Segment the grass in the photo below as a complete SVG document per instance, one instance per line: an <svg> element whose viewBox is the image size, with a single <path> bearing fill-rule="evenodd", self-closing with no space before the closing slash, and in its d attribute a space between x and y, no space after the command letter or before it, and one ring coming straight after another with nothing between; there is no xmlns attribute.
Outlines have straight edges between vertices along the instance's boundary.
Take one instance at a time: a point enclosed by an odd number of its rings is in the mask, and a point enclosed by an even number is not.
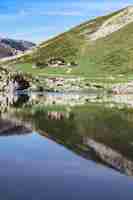
<svg viewBox="0 0 133 200"><path fill-rule="evenodd" d="M133 42L132 38L133 34L133 28L132 30L133 23L132 23L127 26L119 31L116 32L104 38L97 40L94 44L90 44L86 47L85 54L81 57L80 62L80 73L91 73L100 74L98 73L115 75L118 74L123 74L128 75L133 74ZM78 73L79 69L77 69Z"/></svg>
<svg viewBox="0 0 133 200"><path fill-rule="evenodd" d="M32 107L28 107L18 110L14 114L17 118L31 123L34 128L39 132L44 133L48 133L48 136L56 141L60 141L66 147L70 147L75 149L75 144L79 149L79 145L85 147L83 141L88 138L90 138L107 146L110 147L120 153L127 158L133 160L133 148L131 144L133 140L133 136L132 132L133 128L133 110L127 108L119 109L116 107L112 108L108 108L103 104L96 104L98 105L91 104L87 104L89 105L79 106L73 107L69 112L69 120L65 117L61 120L49 120L47 115L47 111L53 111L54 108L49 108L45 106L37 107L33 105ZM55 105L55 110L59 111L66 111L68 109L66 107L62 108L56 107ZM87 153L88 155L88 150Z"/></svg>
<svg viewBox="0 0 133 200"><path fill-rule="evenodd" d="M78 75L72 71L69 75L67 72L68 69L66 68L47 68L49 67L42 69L33 69L31 63L26 63L24 64L20 64L16 65L16 69L17 71L21 71L25 73L30 73L33 77L38 76L43 77L40 79L43 79L49 77L62 77L67 79L70 78L75 78L80 77L83 84L90 83L96 83L101 84L108 87L113 84L118 83L125 83L133 80L133 75L131 74L129 75L119 76L119 73L118 75L114 75L111 77L107 74L102 75L98 74L86 74L88 73L81 75L83 74Z"/></svg>
<svg viewBox="0 0 133 200"><path fill-rule="evenodd" d="M72 62L74 61L79 62L82 51L86 45L86 41L88 44L88 34L95 32L102 24L103 22L114 15L121 11L119 11L117 12L111 13L110 15L98 17L98 18L88 21L80 25L75 28L72 28L71 30L61 34L58 36L40 44L35 51L34 51L32 56L26 55L27 56L23 56L22 60L20 59L18 59L18 61L27 62L38 62L43 63L45 64L50 57L52 57L63 58L66 62Z"/></svg>

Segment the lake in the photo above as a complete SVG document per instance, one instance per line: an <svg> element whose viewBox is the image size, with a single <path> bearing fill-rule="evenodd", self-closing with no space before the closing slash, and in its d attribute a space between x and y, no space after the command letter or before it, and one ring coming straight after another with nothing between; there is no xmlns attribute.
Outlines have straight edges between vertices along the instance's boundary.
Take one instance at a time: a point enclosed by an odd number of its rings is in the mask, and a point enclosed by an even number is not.
<svg viewBox="0 0 133 200"><path fill-rule="evenodd" d="M133 199L133 119L132 96L107 96L107 94L97 94L93 93L89 94L79 93L71 94L51 93L35 94L26 94L12 97L6 96L1 98L0 135L0 188L0 198L3 200L19 200L23 199L27 200L62 199L69 199L86 200L90 199L97 200L101 199L118 200Z"/></svg>

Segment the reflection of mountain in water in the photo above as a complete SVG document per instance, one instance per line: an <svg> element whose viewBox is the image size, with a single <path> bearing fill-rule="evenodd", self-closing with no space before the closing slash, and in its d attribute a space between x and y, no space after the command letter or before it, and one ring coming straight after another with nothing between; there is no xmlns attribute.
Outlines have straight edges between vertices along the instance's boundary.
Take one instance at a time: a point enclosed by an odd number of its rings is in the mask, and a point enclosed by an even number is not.
<svg viewBox="0 0 133 200"><path fill-rule="evenodd" d="M51 120L63 120L64 118L68 118L68 120L70 116L68 112L64 113L65 112L52 111L48 111L48 118Z"/></svg>
<svg viewBox="0 0 133 200"><path fill-rule="evenodd" d="M0 135L22 134L25 133L30 132L31 129L36 131L42 135L51 139L61 144L84 157L88 159L99 159L103 162L114 168L127 174L133 175L132 165L133 157L133 147L131 141L133 141L133 136L132 132L133 128L133 112L131 112L131 109L122 109L112 108L101 106L94 104L77 107L69 106L71 105L61 106L55 104L50 107L46 106L47 99L46 96L37 95L37 99L32 97L32 102L28 95L23 93L24 94L18 94L14 96L9 95L5 97L5 101L2 101L3 105L5 105L5 108L9 107L7 112L4 111L2 114L3 119L6 119L0 125L1 128ZM60 94L58 97L62 101ZM89 141L93 141L93 145ZM7 124L4 125L5 121Z"/></svg>
<svg viewBox="0 0 133 200"><path fill-rule="evenodd" d="M129 175L133 176L133 162L127 159L121 154L114 150L113 150L107 146L106 146L103 144L97 142L89 138L86 138L85 140L85 144L89 146L89 148L91 148L101 160L107 164L108 164L115 169L128 175Z"/></svg>
<svg viewBox="0 0 133 200"><path fill-rule="evenodd" d="M19 135L23 135L31 133L31 129L27 128L24 126L18 123L13 122L9 120L4 120L0 118L0 136L8 136Z"/></svg>
<svg viewBox="0 0 133 200"><path fill-rule="evenodd" d="M95 105L85 105L87 106L68 108L70 107L48 107L41 105L27 106L21 109L13 108L7 113L2 114L3 118L7 119L11 119L16 122L27 127L31 128L42 135L51 139L63 145L67 148L87 159L94 159L98 161L103 162L108 165L112 167L129 175L133 175L132 165L133 159L133 147L131 143L133 140L133 136L132 132L133 128L133 113L131 110L127 109L107 108L103 106ZM93 148L88 142L89 140L94 141L94 144L103 144L98 148ZM119 164L115 166L112 160ZM103 149L108 150L104 152ZM98 145L94 145L97 147Z"/></svg>

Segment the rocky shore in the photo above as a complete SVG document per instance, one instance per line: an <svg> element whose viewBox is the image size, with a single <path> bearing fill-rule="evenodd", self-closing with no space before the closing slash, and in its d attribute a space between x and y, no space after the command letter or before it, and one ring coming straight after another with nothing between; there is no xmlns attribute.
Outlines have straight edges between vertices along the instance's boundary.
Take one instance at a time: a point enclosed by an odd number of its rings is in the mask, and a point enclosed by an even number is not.
<svg viewBox="0 0 133 200"><path fill-rule="evenodd" d="M10 73L6 68L0 66L0 92L4 92L8 93L9 92L13 93L17 90L24 90L28 89L31 91L41 92L45 91L52 92L73 92L77 91L82 92L80 91L92 92L105 91L113 94L114 95L118 95L133 94L133 81L129 81L124 83L112 83L108 84L108 82L97 82L93 80L89 80L89 78L77 77L54 77L34 76L34 77L29 74L25 74L20 72L15 72L11 70L10 69Z"/></svg>
<svg viewBox="0 0 133 200"><path fill-rule="evenodd" d="M9 93L9 92L13 93L18 90L24 90L29 88L30 86L30 82L26 76L25 78L25 75L21 73L13 72L9 72L5 69L4 68L0 68L0 92L4 92Z"/></svg>

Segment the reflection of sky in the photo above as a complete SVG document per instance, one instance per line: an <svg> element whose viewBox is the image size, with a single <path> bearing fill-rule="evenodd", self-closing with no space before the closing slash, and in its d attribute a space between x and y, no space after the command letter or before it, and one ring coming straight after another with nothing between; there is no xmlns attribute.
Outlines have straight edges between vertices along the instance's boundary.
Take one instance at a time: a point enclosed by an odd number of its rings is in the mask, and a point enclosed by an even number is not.
<svg viewBox="0 0 133 200"><path fill-rule="evenodd" d="M132 180L113 171L96 164L94 162L85 160L75 155L61 146L49 140L34 133L24 136L0 137L0 185L1 185L0 189L1 199L6 200L8 195L10 200L33 199L31 200L58 199L75 199L79 200L83 199L85 200L91 199L96 200L103 199L116 200L120 199L122 200L129 199L133 200Z"/></svg>
<svg viewBox="0 0 133 200"><path fill-rule="evenodd" d="M106 14L106 13L114 11L124 7L130 4L132 4L132 0L112 0L108 1L102 0L44 0L37 0L39 1L33 0L28 1L26 0L0 0L0 21L1 27L0 32L1 36L6 36L12 38L32 40L37 42L46 39L63 31L84 21L97 16Z"/></svg>

